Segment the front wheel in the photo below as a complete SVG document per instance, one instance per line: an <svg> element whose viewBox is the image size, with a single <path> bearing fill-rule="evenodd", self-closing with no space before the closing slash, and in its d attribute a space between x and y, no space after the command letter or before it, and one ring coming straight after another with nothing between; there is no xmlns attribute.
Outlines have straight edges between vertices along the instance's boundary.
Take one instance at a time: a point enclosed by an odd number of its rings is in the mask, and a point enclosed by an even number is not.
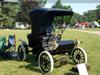
<svg viewBox="0 0 100 75"><path fill-rule="evenodd" d="M84 49L80 47L76 47L76 49L75 47L72 53L72 57L73 61L77 64L82 63L87 63L87 55Z"/></svg>
<svg viewBox="0 0 100 75"><path fill-rule="evenodd" d="M53 59L51 55L48 51L44 51L42 52L41 52L39 56L38 63L40 68L43 73L48 73L53 71L54 63L53 64Z"/></svg>
<svg viewBox="0 0 100 75"><path fill-rule="evenodd" d="M21 60L25 60L26 58L26 53L27 55L26 51L26 47L23 45L19 45L18 50L18 59Z"/></svg>

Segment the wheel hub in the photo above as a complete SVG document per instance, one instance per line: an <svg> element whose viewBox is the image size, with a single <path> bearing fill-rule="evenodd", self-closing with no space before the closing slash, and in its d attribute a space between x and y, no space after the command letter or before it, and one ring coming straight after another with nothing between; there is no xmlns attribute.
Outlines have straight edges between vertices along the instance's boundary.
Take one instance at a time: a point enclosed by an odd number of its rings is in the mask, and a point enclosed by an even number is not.
<svg viewBox="0 0 100 75"><path fill-rule="evenodd" d="M80 58L81 58L79 54L76 56L76 59L80 60Z"/></svg>

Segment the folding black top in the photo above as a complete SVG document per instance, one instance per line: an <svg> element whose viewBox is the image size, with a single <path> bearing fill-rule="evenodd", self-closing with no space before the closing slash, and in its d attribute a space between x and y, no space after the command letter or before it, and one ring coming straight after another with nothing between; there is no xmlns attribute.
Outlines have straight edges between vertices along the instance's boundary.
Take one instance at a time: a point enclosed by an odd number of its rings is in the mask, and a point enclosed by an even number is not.
<svg viewBox="0 0 100 75"><path fill-rule="evenodd" d="M34 15L37 14L44 15L42 14L46 15L47 14L55 16L60 16L69 15L73 14L73 12L68 10L63 9L59 9L49 8L36 8L38 9L34 9L30 12L31 16L33 13Z"/></svg>
<svg viewBox="0 0 100 75"><path fill-rule="evenodd" d="M32 33L33 35L38 33L41 26L51 25L52 23L53 17L58 16L67 16L71 15L72 17L73 13L74 12L63 9L54 9L48 8L50 9L44 8L36 8L38 9L33 9L30 13L31 24L32 28Z"/></svg>

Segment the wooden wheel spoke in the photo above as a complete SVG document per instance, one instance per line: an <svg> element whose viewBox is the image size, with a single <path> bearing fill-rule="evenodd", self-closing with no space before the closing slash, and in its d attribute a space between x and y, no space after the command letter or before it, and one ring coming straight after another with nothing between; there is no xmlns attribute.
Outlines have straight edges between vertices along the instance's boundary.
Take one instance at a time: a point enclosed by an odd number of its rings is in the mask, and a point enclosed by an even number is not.
<svg viewBox="0 0 100 75"><path fill-rule="evenodd" d="M85 51L83 51L80 49L75 49L73 53L73 60L76 64L80 63L84 63L86 60L85 56L86 58L86 56L84 52Z"/></svg>
<svg viewBox="0 0 100 75"><path fill-rule="evenodd" d="M52 72L53 70L53 65L54 67L53 62L53 60L51 55L48 51L44 51L40 53L38 61L39 67L40 67L42 72L45 73Z"/></svg>

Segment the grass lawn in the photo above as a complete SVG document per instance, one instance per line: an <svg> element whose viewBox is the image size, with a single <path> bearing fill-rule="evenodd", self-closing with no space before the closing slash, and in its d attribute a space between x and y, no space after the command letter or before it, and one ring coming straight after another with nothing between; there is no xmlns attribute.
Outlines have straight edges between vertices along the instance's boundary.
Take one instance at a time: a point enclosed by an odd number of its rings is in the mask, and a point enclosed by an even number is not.
<svg viewBox="0 0 100 75"><path fill-rule="evenodd" d="M88 28L90 29L86 29L84 30L91 31L100 31L100 28Z"/></svg>
<svg viewBox="0 0 100 75"><path fill-rule="evenodd" d="M78 38L80 41L84 41L83 42L80 46L84 48L86 50L88 57L88 63L90 64L91 68L89 72L89 75L100 75L100 36L99 36L92 34L81 32L80 32L73 30L66 30L64 34L63 35L63 39L74 39ZM2 58L0 58L0 75L43 75L40 71L38 67L37 66L37 62L36 64L34 57L36 56L34 56L30 54L29 56L28 54L28 59L25 61L18 61L17 59L13 60L5 60ZM21 38L22 38L22 39L27 41L27 37L26 37L29 32L30 34L30 30L0 30L0 35L3 35L8 36L9 34L13 34L13 32L16 36L17 46L19 45L18 39ZM69 63L58 68L54 68L54 71L51 73L47 75L79 75L77 74L76 74L70 71L70 70L74 65L68 60Z"/></svg>

